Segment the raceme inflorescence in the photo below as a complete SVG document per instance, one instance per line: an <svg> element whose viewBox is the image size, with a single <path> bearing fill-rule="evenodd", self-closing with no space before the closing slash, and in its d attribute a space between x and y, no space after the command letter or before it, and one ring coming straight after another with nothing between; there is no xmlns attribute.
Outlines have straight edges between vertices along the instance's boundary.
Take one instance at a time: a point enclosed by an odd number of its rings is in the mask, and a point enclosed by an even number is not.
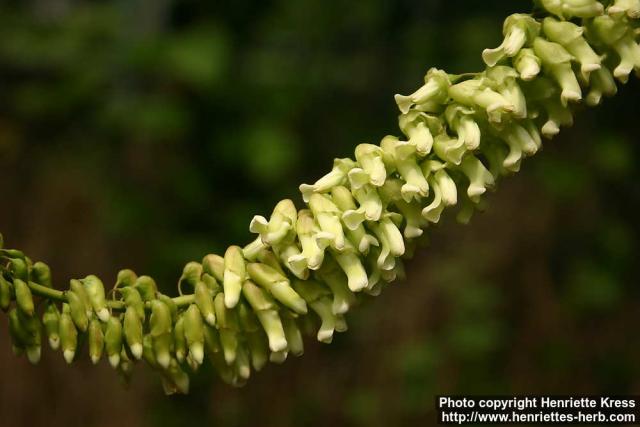
<svg viewBox="0 0 640 427"><path fill-rule="evenodd" d="M188 392L189 374L208 359L225 382L239 386L269 361L278 363L303 353L303 334L313 333L320 342L330 343L334 333L347 330L345 316L363 294L378 295L385 285L403 274L402 259L410 257L428 225L438 223L445 208L457 206L457 220L467 222L500 177L517 172L523 159L539 151L543 138L553 138L562 127L573 124L573 107L582 104L593 106L617 92L617 82L626 83L632 71L640 75L640 0L539 0L534 13L509 15L503 26L504 41L496 48L483 51L484 72L455 75L434 68L427 72L423 85L411 95L396 95L402 137L385 136L379 145L361 144L355 148L355 158L336 159L330 172L311 185L300 185L305 208L298 210L290 199L279 202L270 217L254 216L249 229L258 236L246 247L230 246L223 255L207 255L199 262L187 263L177 284L180 296L172 298L159 292L154 279L128 270L119 271L114 288L109 293L96 275L70 281L67 291L54 290L48 265L33 261L19 250L1 249L0 307L7 312L14 352L36 363L40 359L42 336L71 364L78 355L80 343L86 342L91 362L98 363L103 356L127 379L137 361L144 361L160 374L166 393Z"/></svg>

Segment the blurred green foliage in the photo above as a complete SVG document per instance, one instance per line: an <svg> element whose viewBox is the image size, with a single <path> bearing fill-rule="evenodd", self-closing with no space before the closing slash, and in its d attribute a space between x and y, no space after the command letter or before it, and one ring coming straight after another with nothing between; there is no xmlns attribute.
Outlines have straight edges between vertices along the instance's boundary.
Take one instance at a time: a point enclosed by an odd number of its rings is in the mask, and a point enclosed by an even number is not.
<svg viewBox="0 0 640 427"><path fill-rule="evenodd" d="M342 2L337 0L200 2L192 0L131 1L13 0L0 3L0 162L3 202L0 225L8 243L52 264L57 282L95 272L110 283L118 268L131 267L159 278L165 292L171 292L183 263L249 240L247 225L253 214L268 214L277 199L297 196L297 186L328 171L333 157L348 156L357 142L374 142L397 129L393 94L411 92L431 65L458 72L480 69L480 50L499 43L501 23L506 14L530 9L529 2L451 0ZM450 393L640 393L640 346L637 333L640 293L638 286L640 182L637 106L638 83L636 79L598 110L582 112L574 129L566 131L492 196L489 210L464 228L451 223L432 229L431 246L408 265L408 281L363 305L349 318L351 330L326 347L309 341L305 356L256 375L243 390L222 386L208 370L197 376L189 396L166 399L148 376L138 375L130 392L124 392L107 367L81 366L69 370L47 353L43 367L28 367L9 353L5 327L0 328L0 363L5 366L0 391L0 412L6 425L107 425L118 419L122 425L336 425L373 426L435 424L434 395Z"/></svg>

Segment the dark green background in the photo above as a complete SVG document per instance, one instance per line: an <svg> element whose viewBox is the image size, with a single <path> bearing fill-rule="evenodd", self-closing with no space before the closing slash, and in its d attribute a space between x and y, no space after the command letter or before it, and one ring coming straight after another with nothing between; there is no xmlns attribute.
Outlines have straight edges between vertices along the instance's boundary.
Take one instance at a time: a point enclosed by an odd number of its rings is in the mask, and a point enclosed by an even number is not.
<svg viewBox="0 0 640 427"><path fill-rule="evenodd" d="M252 214L268 215L278 199L296 197L299 183L311 182L330 169L333 157L348 156L359 142L378 142L386 133L398 133L393 93L411 93L431 65L455 72L479 71L481 49L499 44L501 23L508 13L531 10L529 1L373 0L222 1L117 0L107 1L37 0L0 3L0 228L7 242L52 265L59 288L70 278L97 272L110 285L120 267L155 276L171 294L183 263L251 239L247 229ZM195 378L190 396L165 398L156 376L137 368L130 391L125 391L106 363L94 368L85 360L66 368L60 354L47 351L37 368L10 354L5 316L0 316L0 424L64 426L149 425L291 426L340 425L358 426L433 425L435 394L506 393L640 393L640 289L638 285L640 188L638 98L640 86L635 78L615 97L596 110L580 112L575 128L565 131L489 197L489 209L464 228L450 220L431 230L431 245L407 265L408 281L391 285L382 296L359 307L349 316L350 330L328 346L309 341L304 357L268 367L240 390L225 386L207 369Z"/></svg>

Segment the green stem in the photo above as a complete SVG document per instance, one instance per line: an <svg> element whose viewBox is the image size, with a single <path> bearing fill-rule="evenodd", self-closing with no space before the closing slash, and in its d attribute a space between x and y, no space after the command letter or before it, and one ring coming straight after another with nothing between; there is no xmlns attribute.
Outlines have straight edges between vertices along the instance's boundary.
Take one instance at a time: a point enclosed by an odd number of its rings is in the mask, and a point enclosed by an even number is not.
<svg viewBox="0 0 640 427"><path fill-rule="evenodd" d="M67 302L67 299L63 291L61 291L51 288L43 286L33 282L29 282L29 287L33 294L51 300L62 302ZM194 303L194 294L188 294L186 295L182 295L178 297L172 298L173 302L179 307L187 306ZM108 307L114 311L122 312L127 308L123 301L117 301L109 300L107 303ZM145 308L150 310L150 302L145 302Z"/></svg>

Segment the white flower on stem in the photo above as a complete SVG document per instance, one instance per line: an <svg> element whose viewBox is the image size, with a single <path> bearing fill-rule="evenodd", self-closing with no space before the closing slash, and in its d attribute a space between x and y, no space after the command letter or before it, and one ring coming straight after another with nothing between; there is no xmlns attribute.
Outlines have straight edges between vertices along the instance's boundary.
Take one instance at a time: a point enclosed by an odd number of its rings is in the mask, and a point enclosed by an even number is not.
<svg viewBox="0 0 640 427"><path fill-rule="evenodd" d="M550 75L551 75L561 88L561 101L565 106L570 102L576 102L582 100L582 93L581 88L571 66L571 62L574 58L563 46L557 43L548 41L538 36L534 42L533 48L536 54L542 61L543 70Z"/></svg>
<svg viewBox="0 0 640 427"><path fill-rule="evenodd" d="M493 49L485 49L482 54L483 59L488 66L493 66L506 57L514 57L523 47L529 41L536 37L539 33L540 25L536 20L529 15L523 14L513 14L506 19L503 26L503 34L505 38L501 45Z"/></svg>
<svg viewBox="0 0 640 427"><path fill-rule="evenodd" d="M343 185L347 179L347 175L351 169L357 167L357 163L350 159L347 158L343 159L335 159L333 165L333 170L311 185L305 184L300 185L299 189L302 194L304 201L308 203L311 193L321 193L326 192L336 185Z"/></svg>
<svg viewBox="0 0 640 427"><path fill-rule="evenodd" d="M427 72L425 79L425 84L414 93L406 96L398 94L395 95L396 102L401 112L406 113L415 105L419 110L424 111L438 110L442 102L446 100L447 96L447 90L451 83L448 75L444 71L433 68Z"/></svg>

